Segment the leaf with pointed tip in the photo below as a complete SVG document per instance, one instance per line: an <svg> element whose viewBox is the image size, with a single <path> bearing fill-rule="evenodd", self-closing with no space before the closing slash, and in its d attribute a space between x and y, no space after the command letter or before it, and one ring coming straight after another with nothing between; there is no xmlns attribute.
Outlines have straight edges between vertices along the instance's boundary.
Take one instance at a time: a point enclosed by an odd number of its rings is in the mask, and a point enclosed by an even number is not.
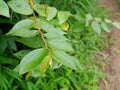
<svg viewBox="0 0 120 90"><path fill-rule="evenodd" d="M64 23L69 17L70 16L70 12L66 11L58 11L58 19L60 24Z"/></svg>
<svg viewBox="0 0 120 90"><path fill-rule="evenodd" d="M37 30L28 30L22 29L16 32L11 33L7 33L7 35L11 34L12 35L23 37L31 37L35 36L39 34Z"/></svg>
<svg viewBox="0 0 120 90"><path fill-rule="evenodd" d="M36 4L35 4L33 8L34 8L34 9L39 15L40 16L46 17L45 5L44 7L44 5Z"/></svg>
<svg viewBox="0 0 120 90"><path fill-rule="evenodd" d="M48 6L46 10L47 18L48 21L52 19L56 16L57 12L57 9L54 7L50 7Z"/></svg>
<svg viewBox="0 0 120 90"><path fill-rule="evenodd" d="M53 51L52 55L53 59L62 64L72 69L76 70L79 63L78 64L76 60L78 59L74 58L66 53L62 51Z"/></svg>
<svg viewBox="0 0 120 90"><path fill-rule="evenodd" d="M45 57L40 64L40 71L41 75L44 75L46 71L49 66L50 60L51 60L51 56L49 55Z"/></svg>
<svg viewBox="0 0 120 90"><path fill-rule="evenodd" d="M93 30L96 31L99 35L101 32L101 27L99 23L94 21L91 23L91 25Z"/></svg>
<svg viewBox="0 0 120 90"><path fill-rule="evenodd" d="M30 52L26 55L25 55L20 63L20 68L19 73L22 74L23 74L30 71L41 63L41 62L48 53L48 50L47 50L43 48L41 49L37 49Z"/></svg>
<svg viewBox="0 0 120 90"><path fill-rule="evenodd" d="M105 18L104 21L107 23L111 23L113 22L109 19Z"/></svg>
<svg viewBox="0 0 120 90"><path fill-rule="evenodd" d="M41 42L42 42L39 37L31 37L27 38L19 38L17 41L29 47L33 48L37 48L41 47Z"/></svg>
<svg viewBox="0 0 120 90"><path fill-rule="evenodd" d="M68 52L74 52L74 51L70 44L68 43L64 40L54 39L55 40L50 40L48 43L51 48L55 50L58 49L56 50L60 50Z"/></svg>
<svg viewBox="0 0 120 90"><path fill-rule="evenodd" d="M67 38L59 33L58 32L54 32L53 31L46 33L45 36L46 37L50 40L57 39L63 40L67 40Z"/></svg>
<svg viewBox="0 0 120 90"><path fill-rule="evenodd" d="M38 65L38 66L34 68L31 72L33 77L40 77L41 76L40 69L40 65Z"/></svg>
<svg viewBox="0 0 120 90"><path fill-rule="evenodd" d="M37 30L28 30L33 27L34 23L34 21L27 19L25 20L19 21L18 23L14 25L14 27L5 35L14 35L24 37L30 37L35 36L39 33L38 32Z"/></svg>
<svg viewBox="0 0 120 90"><path fill-rule="evenodd" d="M25 15L29 15L32 14L32 10L27 0L12 0L8 1L9 8L10 7L14 12Z"/></svg>
<svg viewBox="0 0 120 90"><path fill-rule="evenodd" d="M22 51L17 51L19 52L12 54L15 56L20 59L22 59L24 55L25 56L28 52L29 54L30 50L20 50Z"/></svg>
<svg viewBox="0 0 120 90"><path fill-rule="evenodd" d="M93 20L93 16L89 13L90 14L86 14L86 25L84 26L88 26L91 19L92 20Z"/></svg>
<svg viewBox="0 0 120 90"><path fill-rule="evenodd" d="M93 19L97 22L101 22L103 20L100 18L95 18Z"/></svg>
<svg viewBox="0 0 120 90"><path fill-rule="evenodd" d="M116 27L116 28L120 30L120 23L116 22L113 22L112 25Z"/></svg>
<svg viewBox="0 0 120 90"><path fill-rule="evenodd" d="M101 26L103 29L104 30L109 33L111 32L111 30L109 26L107 25L109 24L107 24L103 22L102 22Z"/></svg>
<svg viewBox="0 0 120 90"><path fill-rule="evenodd" d="M24 20L19 21L16 25L15 23L15 25L12 29L12 32L17 30L24 29L28 29L32 28L35 22L32 20L26 19Z"/></svg>
<svg viewBox="0 0 120 90"><path fill-rule="evenodd" d="M9 9L6 3L2 0L0 0L0 15L8 17L10 16L9 13Z"/></svg>
<svg viewBox="0 0 120 90"><path fill-rule="evenodd" d="M52 32L50 31L55 32L56 32L62 35L67 33L64 32L64 31L59 28L56 28L51 24L47 21L43 19L39 18L38 21L38 22L43 30L46 32Z"/></svg>

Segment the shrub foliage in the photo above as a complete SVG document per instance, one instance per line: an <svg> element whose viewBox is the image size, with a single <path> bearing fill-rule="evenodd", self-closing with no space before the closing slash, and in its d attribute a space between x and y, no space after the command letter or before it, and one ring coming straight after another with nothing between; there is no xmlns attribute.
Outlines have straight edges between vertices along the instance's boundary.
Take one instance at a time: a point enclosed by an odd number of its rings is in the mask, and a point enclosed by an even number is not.
<svg viewBox="0 0 120 90"><path fill-rule="evenodd" d="M30 0L0 0L0 59L0 89L3 90L19 90L17 89L24 90L98 90L97 82L98 82L100 77L104 77L104 74L100 72L98 67L95 63L91 57L95 51L99 51L105 44L103 39L104 37L103 32L111 33L110 26L112 25L120 29L119 23L109 20L107 15L104 12L98 5L96 0L88 1L90 0Z"/></svg>

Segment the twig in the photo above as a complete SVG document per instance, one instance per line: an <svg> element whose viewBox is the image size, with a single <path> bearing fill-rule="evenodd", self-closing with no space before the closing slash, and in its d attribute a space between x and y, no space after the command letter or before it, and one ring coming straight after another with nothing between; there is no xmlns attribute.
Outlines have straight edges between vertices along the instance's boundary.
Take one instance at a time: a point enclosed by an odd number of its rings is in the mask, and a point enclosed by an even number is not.
<svg viewBox="0 0 120 90"><path fill-rule="evenodd" d="M49 50L46 40L45 40L43 32L42 32L39 24L36 17L33 7L33 1L31 0L29 0L30 6L33 12L33 14L35 22L37 25L38 32L41 34L42 41L44 42L45 46L45 48Z"/></svg>

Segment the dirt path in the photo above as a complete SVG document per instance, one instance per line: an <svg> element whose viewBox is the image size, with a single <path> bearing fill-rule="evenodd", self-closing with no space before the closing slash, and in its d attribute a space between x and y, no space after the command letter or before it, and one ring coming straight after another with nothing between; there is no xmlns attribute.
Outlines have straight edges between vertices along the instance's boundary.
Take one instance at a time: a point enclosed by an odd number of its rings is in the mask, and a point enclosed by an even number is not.
<svg viewBox="0 0 120 90"><path fill-rule="evenodd" d="M113 45L111 45L107 51L106 51L108 55L109 53L110 58L110 62L108 66L106 67L105 72L107 76L106 79L107 83L106 84L102 82L100 85L100 90L120 90L120 30L117 30L117 29L113 27L113 32L111 34L113 37L115 42L117 42L117 44ZM110 15L113 20L120 22L120 16L118 14L120 11L120 6L118 9L117 3L118 5L117 0L102 0L102 5L108 10Z"/></svg>

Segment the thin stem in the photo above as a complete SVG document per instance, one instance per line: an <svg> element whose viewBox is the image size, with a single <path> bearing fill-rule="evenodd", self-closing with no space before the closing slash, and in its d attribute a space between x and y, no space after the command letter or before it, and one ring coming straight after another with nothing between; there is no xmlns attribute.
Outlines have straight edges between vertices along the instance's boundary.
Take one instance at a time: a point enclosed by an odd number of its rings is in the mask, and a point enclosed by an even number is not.
<svg viewBox="0 0 120 90"><path fill-rule="evenodd" d="M42 41L44 42L45 46L45 48L49 50L46 40L45 40L43 32L42 32L39 24L37 20L37 18L34 11L33 6L33 1L31 0L29 0L30 6L33 12L33 14L35 22L37 25L38 32L41 34Z"/></svg>
<svg viewBox="0 0 120 90"><path fill-rule="evenodd" d="M37 20L37 18L34 11L33 6L33 1L31 0L29 0L30 5L33 12L33 14L35 22L37 25L38 32L41 34L42 41L44 42L46 50L47 48L49 52L48 56L49 54L50 58L50 62L49 63L51 67L52 65L52 60L51 53L51 49L49 49L48 45L44 37L44 36L43 32L42 32L39 24Z"/></svg>

